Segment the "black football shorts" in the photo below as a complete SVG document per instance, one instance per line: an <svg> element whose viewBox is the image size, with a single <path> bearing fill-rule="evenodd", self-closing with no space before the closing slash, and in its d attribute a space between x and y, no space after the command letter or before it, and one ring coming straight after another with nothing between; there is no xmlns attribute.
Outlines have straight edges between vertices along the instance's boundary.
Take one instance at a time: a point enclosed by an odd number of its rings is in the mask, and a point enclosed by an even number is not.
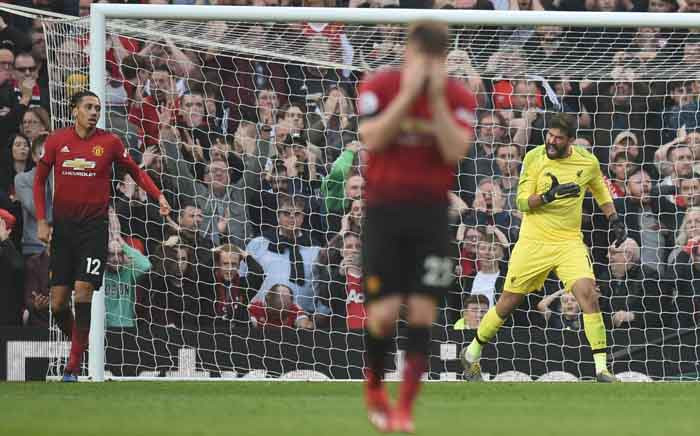
<svg viewBox="0 0 700 436"><path fill-rule="evenodd" d="M75 281L82 281L92 283L97 290L102 284L104 270L107 259L108 245L108 219L97 219L92 221L82 222L58 221L54 223L53 233L50 256L51 286L68 286L73 287Z"/></svg>
<svg viewBox="0 0 700 436"><path fill-rule="evenodd" d="M368 301L390 295L426 294L441 300L454 280L454 261L451 257L448 222L447 205L437 205L432 206L400 205L372 206L368 207L363 225L363 242L364 290Z"/></svg>

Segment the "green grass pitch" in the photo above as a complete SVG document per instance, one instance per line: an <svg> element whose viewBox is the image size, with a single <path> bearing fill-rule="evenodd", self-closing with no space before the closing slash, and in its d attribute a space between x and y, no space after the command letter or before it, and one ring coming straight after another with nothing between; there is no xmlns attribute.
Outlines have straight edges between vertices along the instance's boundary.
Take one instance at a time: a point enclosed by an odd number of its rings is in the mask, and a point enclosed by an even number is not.
<svg viewBox="0 0 700 436"><path fill-rule="evenodd" d="M17 383L0 383L0 434L8 436L60 435L81 436L177 436L181 435L274 436L354 436L375 434L367 422L362 400L362 385L357 383L286 382L108 382L103 384ZM603 385L591 383L493 383L471 384L453 382L425 384L416 407L417 434L441 436L453 435L572 436L635 436L700 435L700 383L660 383ZM396 383L390 389L396 394Z"/></svg>

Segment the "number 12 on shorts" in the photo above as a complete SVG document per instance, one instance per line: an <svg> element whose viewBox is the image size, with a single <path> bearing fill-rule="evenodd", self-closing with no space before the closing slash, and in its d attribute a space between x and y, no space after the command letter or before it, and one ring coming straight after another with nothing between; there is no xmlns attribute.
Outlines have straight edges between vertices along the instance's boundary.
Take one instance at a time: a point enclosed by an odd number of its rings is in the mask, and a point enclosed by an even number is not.
<svg viewBox="0 0 700 436"><path fill-rule="evenodd" d="M422 279L423 284L430 287L447 287L452 283L454 274L454 267L453 261L449 258L432 255L425 258L424 264L425 272Z"/></svg>
<svg viewBox="0 0 700 436"><path fill-rule="evenodd" d="M87 265L86 266L86 271L88 274L95 275L99 275L99 271L101 266L101 263L100 259L89 257L87 257L86 260Z"/></svg>

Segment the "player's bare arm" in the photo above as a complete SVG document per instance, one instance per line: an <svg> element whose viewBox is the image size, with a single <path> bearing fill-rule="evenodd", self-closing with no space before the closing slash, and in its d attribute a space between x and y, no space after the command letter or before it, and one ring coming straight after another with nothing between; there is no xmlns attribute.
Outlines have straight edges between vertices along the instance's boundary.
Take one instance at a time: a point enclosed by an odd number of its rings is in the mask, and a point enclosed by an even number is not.
<svg viewBox="0 0 700 436"><path fill-rule="evenodd" d="M473 137L471 131L460 126L455 120L450 109L446 96L447 72L445 58L432 57L429 62L429 78L427 87L432 115L433 130L437 140L437 145L444 160L448 163L456 165L467 153L472 143Z"/></svg>
<svg viewBox="0 0 700 436"><path fill-rule="evenodd" d="M388 146L400 132L401 121L405 118L416 98L422 91L426 83L428 71L428 59L423 53L413 53L408 59L402 70L400 92L382 112L374 117L362 120L359 125L358 130L361 140L371 152L379 152Z"/></svg>

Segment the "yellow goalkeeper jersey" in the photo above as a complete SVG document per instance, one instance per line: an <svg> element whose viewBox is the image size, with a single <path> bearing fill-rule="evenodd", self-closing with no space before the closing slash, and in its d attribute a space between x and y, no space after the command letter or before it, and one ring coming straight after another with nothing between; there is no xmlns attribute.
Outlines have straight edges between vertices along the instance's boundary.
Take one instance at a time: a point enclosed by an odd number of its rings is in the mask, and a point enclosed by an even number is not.
<svg viewBox="0 0 700 436"><path fill-rule="evenodd" d="M591 191L599 206L613 201L601 172L599 161L593 154L579 146L573 146L571 156L561 159L549 159L546 153L545 145L541 145L527 153L523 161L517 194L517 208L523 212L523 219L518 239L551 242L581 240L582 205L586 190ZM576 182L581 188L581 194L577 197L559 199L532 210L528 207L528 198L533 194L543 194L551 187L552 181L550 174L555 176L561 184Z"/></svg>

